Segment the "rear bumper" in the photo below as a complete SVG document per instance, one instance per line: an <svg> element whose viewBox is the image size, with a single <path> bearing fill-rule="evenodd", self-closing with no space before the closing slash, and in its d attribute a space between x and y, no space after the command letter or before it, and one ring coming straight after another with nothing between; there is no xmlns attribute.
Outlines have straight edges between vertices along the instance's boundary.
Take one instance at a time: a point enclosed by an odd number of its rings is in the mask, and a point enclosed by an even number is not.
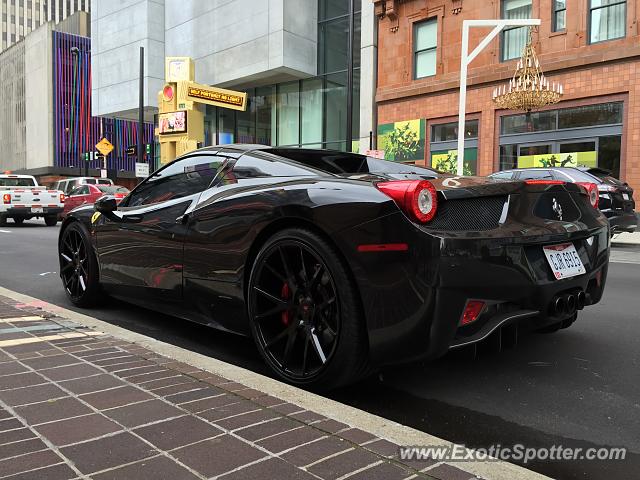
<svg viewBox="0 0 640 480"><path fill-rule="evenodd" d="M452 348L480 341L495 330L513 323L526 324L528 328L539 328L572 320L575 313L557 314L549 309L557 295L587 293L586 305L597 303L601 298L606 281L610 244L608 224L603 216L596 216L585 229L564 230L560 221L554 227L530 228L529 236L521 236L525 229L513 231L511 236L475 238L471 232L460 232L455 237L429 235L390 216L380 220L379 243L398 243L399 239L409 238L407 252L362 253L352 256L354 275L360 291L367 324L371 363L378 365L437 358ZM542 246L564 243L573 242L586 270L586 274L562 280L555 279L543 253ZM366 224L342 234L341 247L354 251L357 245L371 240L372 226ZM458 328L467 300L482 300L489 306L477 321L467 327Z"/></svg>
<svg viewBox="0 0 640 480"><path fill-rule="evenodd" d="M31 211L31 207L14 207L10 208L5 211L0 211L0 216L8 217L9 218L16 217L27 218L38 217L48 215L60 215L63 211L63 207L54 207L42 206L43 211L40 213L35 213Z"/></svg>

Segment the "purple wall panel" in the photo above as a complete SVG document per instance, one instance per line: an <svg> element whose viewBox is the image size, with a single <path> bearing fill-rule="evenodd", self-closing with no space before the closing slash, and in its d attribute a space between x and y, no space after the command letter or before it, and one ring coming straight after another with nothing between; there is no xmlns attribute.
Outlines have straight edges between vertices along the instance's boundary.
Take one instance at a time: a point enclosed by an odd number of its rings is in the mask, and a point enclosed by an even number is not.
<svg viewBox="0 0 640 480"><path fill-rule="evenodd" d="M135 169L135 157L126 156L126 148L136 144L138 127L137 122L103 117L91 117L91 67L90 38L58 32L53 32L53 48L54 136L54 165L60 167L81 167L83 153L95 150L95 145L104 136L116 147L107 158L109 169L131 171ZM154 142L153 124L145 123L143 143L150 143ZM74 65L71 50L74 46L79 49L78 62ZM91 161L90 168L101 168L101 161Z"/></svg>

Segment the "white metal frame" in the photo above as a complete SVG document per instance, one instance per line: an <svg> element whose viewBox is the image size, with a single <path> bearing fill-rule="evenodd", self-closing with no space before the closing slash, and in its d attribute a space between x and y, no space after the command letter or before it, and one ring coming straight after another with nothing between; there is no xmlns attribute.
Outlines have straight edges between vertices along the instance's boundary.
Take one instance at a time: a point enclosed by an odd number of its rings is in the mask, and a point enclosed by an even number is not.
<svg viewBox="0 0 640 480"><path fill-rule="evenodd" d="M457 171L457 175L463 176L464 155L466 108L467 78L468 66L489 43L506 27L538 26L542 23L540 19L491 19L487 20L463 20L462 37L460 79L459 111L458 132ZM469 30L473 27L495 27L479 44L469 55Z"/></svg>

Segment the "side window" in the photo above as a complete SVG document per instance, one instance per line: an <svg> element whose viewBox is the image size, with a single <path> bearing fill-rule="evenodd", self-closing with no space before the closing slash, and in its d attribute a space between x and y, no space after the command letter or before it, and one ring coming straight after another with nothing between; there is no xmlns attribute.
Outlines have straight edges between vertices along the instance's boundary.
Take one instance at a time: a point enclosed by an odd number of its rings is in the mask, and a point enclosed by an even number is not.
<svg viewBox="0 0 640 480"><path fill-rule="evenodd" d="M176 160L149 177L132 192L127 202L127 207L146 205L157 203L191 195L206 190L227 158L213 155L195 155Z"/></svg>
<svg viewBox="0 0 640 480"><path fill-rule="evenodd" d="M504 179L512 179L513 175L513 172L509 171L505 172L501 172L497 173L491 175L491 178Z"/></svg>
<svg viewBox="0 0 640 480"><path fill-rule="evenodd" d="M86 178L88 179L84 179L84 183L89 184L96 184L96 179L92 178Z"/></svg>
<svg viewBox="0 0 640 480"><path fill-rule="evenodd" d="M274 177L315 176L319 174L317 171L298 165L284 161L282 157L263 152L252 152L243 155L237 160L233 168L233 174L236 179L246 179L251 178Z"/></svg>
<svg viewBox="0 0 640 480"><path fill-rule="evenodd" d="M79 187L72 190L68 193L68 196L73 196L82 194L81 193L82 187Z"/></svg>
<svg viewBox="0 0 640 480"><path fill-rule="evenodd" d="M83 185L85 186L80 187L80 194L82 195L86 195L90 194L90 189L87 185Z"/></svg>
<svg viewBox="0 0 640 480"><path fill-rule="evenodd" d="M554 175L548 170L521 170L518 179L521 180L537 179L548 180L552 180Z"/></svg>

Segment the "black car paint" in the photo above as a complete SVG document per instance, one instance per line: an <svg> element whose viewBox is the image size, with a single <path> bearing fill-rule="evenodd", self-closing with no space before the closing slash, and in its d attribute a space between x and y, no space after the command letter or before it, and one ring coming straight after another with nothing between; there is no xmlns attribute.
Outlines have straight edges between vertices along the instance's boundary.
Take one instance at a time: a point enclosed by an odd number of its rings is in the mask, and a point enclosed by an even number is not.
<svg viewBox="0 0 640 480"><path fill-rule="evenodd" d="M93 207L82 207L71 212L60 231L70 222L79 221L86 225L99 260L101 283L109 294L176 316L242 334L249 333L245 304L245 290L252 261L261 245L271 234L287 226L307 227L331 241L349 267L360 294L368 335L371 362L377 366L420 358L436 358L460 340L459 319L468 299L482 299L502 306L502 313L483 320L488 332L500 318L507 322L525 318L537 327L564 320L547 314L551 299L559 293L579 289L589 292L589 304L600 300L605 283L609 252L608 222L588 201L575 185L531 185L480 178L406 174L333 175L308 168L309 175L239 179L159 207L119 207L118 214L137 216L131 223L115 223L101 215L96 219ZM437 231L410 221L387 196L374 187L375 182L400 178L429 178L438 191L439 201L486 196L504 195L508 202L501 227L486 231ZM542 253L542 244L574 243L588 273L564 280L555 280ZM579 214L570 221L535 216L535 206L548 194L567 195ZM358 245L406 242L410 248L404 252L358 252ZM243 153L243 147L227 147L238 159ZM199 154L216 153L217 148L199 150Z"/></svg>

